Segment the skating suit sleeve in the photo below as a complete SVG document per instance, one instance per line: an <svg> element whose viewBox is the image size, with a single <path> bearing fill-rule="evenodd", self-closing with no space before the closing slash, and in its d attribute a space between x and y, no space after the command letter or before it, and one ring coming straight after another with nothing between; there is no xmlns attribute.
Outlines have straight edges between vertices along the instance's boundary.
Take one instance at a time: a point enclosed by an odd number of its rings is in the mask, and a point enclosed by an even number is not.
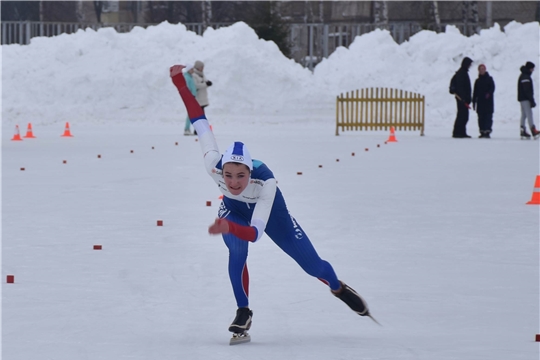
<svg viewBox="0 0 540 360"><path fill-rule="evenodd" d="M251 219L251 225L257 228L257 240L261 237L265 229L271 212L275 197L277 188L277 182L269 168L263 163L253 159L253 165L254 167L248 188L242 193L245 193L253 185L252 191L256 196L256 204Z"/></svg>

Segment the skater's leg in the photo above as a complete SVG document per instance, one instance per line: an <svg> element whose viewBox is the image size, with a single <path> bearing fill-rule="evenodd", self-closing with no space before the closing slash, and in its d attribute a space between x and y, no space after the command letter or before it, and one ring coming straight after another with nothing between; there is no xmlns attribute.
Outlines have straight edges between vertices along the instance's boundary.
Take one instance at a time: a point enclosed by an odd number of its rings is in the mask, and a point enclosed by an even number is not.
<svg viewBox="0 0 540 360"><path fill-rule="evenodd" d="M249 303L248 299L249 293L249 275L247 265L248 246L249 242L242 240L231 234L224 234L223 238L229 250L229 259L228 268L229 276L238 307L248 307Z"/></svg>
<svg viewBox="0 0 540 360"><path fill-rule="evenodd" d="M310 275L318 278L329 286L333 290L339 290L341 285L332 266L326 261L320 258L307 235L293 217L288 213L285 208L279 215L274 213L271 218L266 228L266 232L275 243L298 263L304 271ZM282 197L277 197L274 201L280 201Z"/></svg>
<svg viewBox="0 0 540 360"><path fill-rule="evenodd" d="M366 302L353 288L338 280L336 275L331 265L326 261L320 258L314 248L309 239L300 226L293 217L289 215L290 222L282 221L278 228L274 222L271 227L267 226L267 233L277 245L289 255L309 274L318 278L329 286L333 294L347 304L353 311L362 316L371 316Z"/></svg>
<svg viewBox="0 0 540 360"><path fill-rule="evenodd" d="M247 264L248 248L249 242L241 239L229 233L230 234L223 234L224 241L229 250L229 259L228 268L229 276L238 308L248 307L249 303L248 297L249 295L249 276ZM229 212L226 212L226 218L231 221L247 226L247 222L241 218Z"/></svg>

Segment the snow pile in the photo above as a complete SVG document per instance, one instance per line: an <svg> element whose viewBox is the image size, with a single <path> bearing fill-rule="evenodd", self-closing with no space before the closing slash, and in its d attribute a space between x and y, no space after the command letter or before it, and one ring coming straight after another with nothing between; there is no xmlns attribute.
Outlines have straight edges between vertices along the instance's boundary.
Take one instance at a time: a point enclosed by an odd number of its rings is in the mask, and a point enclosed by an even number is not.
<svg viewBox="0 0 540 360"><path fill-rule="evenodd" d="M447 27L446 32L437 34L431 31L422 31L401 45L395 43L388 32L377 30L371 33L357 38L348 49L341 48L317 66L314 73L318 87L327 86L331 94L366 87L383 87L396 88L420 93L426 96L426 121L433 123L447 124L454 122L456 105L448 90L450 78L460 66L463 57L467 56L474 60L469 72L472 86L478 75L477 66L484 63L496 83L495 104L495 121L515 121L519 116L519 106L517 102L517 80L520 73L520 67L527 61L532 61L539 65L539 23L532 23L522 25L514 22L506 26L503 33L498 25L469 38L460 34L458 29L452 26ZM538 95L538 70L534 73L535 83L535 94Z"/></svg>
<svg viewBox="0 0 540 360"><path fill-rule="evenodd" d="M227 28L209 29L201 37L187 30L185 26L166 23L144 29L139 27L126 34L119 34L112 29L88 30L52 38L34 38L29 46L2 45L3 79L2 115L4 124L23 123L27 121L43 124L62 122L176 121L185 111L168 76L170 65L201 60L206 63L205 72L214 85L210 89L210 112L232 115L255 116L262 112L266 115L300 115L331 119L335 116L335 96L342 92L367 87L389 87L418 92L426 96L426 121L433 126L452 125L456 106L448 90L449 79L458 68L463 57L468 56L475 60L469 74L473 83L477 75L476 66L484 62L497 84L495 122L517 121L519 113L516 97L516 84L520 66L529 60L539 64L539 23L520 24L513 22L501 30L498 25L469 38L462 36L454 26L439 34L429 31L420 32L401 45L395 43L388 32L379 30L356 38L349 48L340 48L318 65L313 73L282 55L275 43L259 39L253 30L244 23L237 23ZM535 90L538 95L538 72L535 72Z"/></svg>

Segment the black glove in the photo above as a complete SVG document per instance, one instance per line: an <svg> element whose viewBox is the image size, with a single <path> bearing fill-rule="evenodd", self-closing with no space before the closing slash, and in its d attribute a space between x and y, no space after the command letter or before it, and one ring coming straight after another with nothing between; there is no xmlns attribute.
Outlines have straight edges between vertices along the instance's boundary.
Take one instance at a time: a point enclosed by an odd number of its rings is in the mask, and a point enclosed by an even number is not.
<svg viewBox="0 0 540 360"><path fill-rule="evenodd" d="M531 108L535 108L536 107L536 103L534 100L530 101L531 107Z"/></svg>
<svg viewBox="0 0 540 360"><path fill-rule="evenodd" d="M206 84L207 86L211 86L212 84L212 82L208 80L207 79Z"/></svg>

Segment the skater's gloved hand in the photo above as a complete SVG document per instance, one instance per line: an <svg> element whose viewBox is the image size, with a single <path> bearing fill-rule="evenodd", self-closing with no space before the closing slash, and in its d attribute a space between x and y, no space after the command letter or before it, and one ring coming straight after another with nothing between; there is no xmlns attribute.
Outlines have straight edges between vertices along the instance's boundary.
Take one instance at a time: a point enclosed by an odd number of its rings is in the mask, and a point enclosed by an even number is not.
<svg viewBox="0 0 540 360"><path fill-rule="evenodd" d="M207 82L206 80L206 85L208 86L212 86L212 82L208 80Z"/></svg>
<svg viewBox="0 0 540 360"><path fill-rule="evenodd" d="M531 108L535 108L536 107L536 103L533 99L533 101L531 101Z"/></svg>
<svg viewBox="0 0 540 360"><path fill-rule="evenodd" d="M225 234L230 233L234 235L240 239L253 242L257 240L257 231L255 227L251 226L246 226L240 225L234 222L223 219L217 218L213 224L209 226L209 230L208 230L210 234Z"/></svg>
<svg viewBox="0 0 540 360"><path fill-rule="evenodd" d="M229 233L229 224L227 220L223 219L217 218L213 224L209 226L208 230L210 234L214 234Z"/></svg>

